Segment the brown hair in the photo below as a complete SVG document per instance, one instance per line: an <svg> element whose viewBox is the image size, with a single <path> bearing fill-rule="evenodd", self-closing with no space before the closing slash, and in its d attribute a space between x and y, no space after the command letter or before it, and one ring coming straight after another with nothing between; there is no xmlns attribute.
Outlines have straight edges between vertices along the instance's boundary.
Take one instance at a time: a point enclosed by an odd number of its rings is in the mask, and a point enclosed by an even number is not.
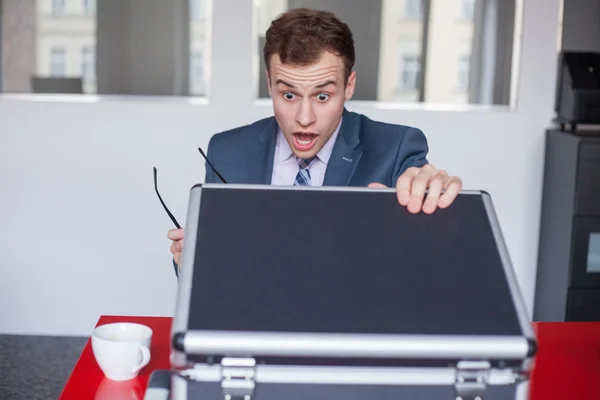
<svg viewBox="0 0 600 400"><path fill-rule="evenodd" d="M278 16L271 24L266 33L266 38L263 52L265 64L269 70L269 62L272 55L278 54L282 63L286 63L304 66L317 62L324 51L329 51L343 58L345 69L345 81L347 81L355 62L355 55L353 35L348 26L337 18L333 13L329 12L304 8L296 8L288 11Z"/></svg>

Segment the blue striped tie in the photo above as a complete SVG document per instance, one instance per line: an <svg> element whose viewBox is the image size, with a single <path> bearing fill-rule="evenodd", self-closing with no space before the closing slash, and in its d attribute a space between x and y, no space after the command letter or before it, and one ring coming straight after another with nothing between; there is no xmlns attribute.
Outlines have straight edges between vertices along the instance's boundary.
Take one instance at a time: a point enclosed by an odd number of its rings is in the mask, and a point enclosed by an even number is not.
<svg viewBox="0 0 600 400"><path fill-rule="evenodd" d="M299 170L297 174L294 182L294 186L311 186L311 180L309 168L312 163L317 157L310 158L312 159L308 159L296 158L299 165Z"/></svg>

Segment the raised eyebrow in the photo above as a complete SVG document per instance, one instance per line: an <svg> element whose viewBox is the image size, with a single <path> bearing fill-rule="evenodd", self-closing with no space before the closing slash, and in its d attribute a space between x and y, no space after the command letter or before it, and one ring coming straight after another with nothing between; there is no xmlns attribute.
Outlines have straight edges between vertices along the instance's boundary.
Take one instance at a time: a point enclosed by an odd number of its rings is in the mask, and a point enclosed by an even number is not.
<svg viewBox="0 0 600 400"><path fill-rule="evenodd" d="M315 88L323 88L330 85L334 85L337 83L333 80L329 80L325 82L317 85L316 84Z"/></svg>
<svg viewBox="0 0 600 400"><path fill-rule="evenodd" d="M291 88L295 88L296 86L283 80L279 79L276 81L276 85L281 84L285 85L286 86Z"/></svg>

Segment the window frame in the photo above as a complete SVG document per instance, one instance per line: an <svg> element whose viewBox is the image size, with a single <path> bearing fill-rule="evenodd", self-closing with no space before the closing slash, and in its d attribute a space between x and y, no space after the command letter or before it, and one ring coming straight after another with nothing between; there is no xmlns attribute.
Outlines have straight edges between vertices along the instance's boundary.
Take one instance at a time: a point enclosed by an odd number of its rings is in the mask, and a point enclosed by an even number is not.
<svg viewBox="0 0 600 400"><path fill-rule="evenodd" d="M424 2L423 0L404 0L403 14L403 18L407 20L419 20L423 18Z"/></svg>
<svg viewBox="0 0 600 400"><path fill-rule="evenodd" d="M54 77L58 78L67 76L67 49L63 46L50 46L49 65L49 70L48 74L50 77ZM53 72L53 68L56 63L55 60L55 56L58 54L62 56L62 74L56 74Z"/></svg>
<svg viewBox="0 0 600 400"><path fill-rule="evenodd" d="M66 15L66 7L67 3L66 0L51 0L50 6L51 6L50 14L55 17L61 17ZM62 5L59 7L57 7L57 3L59 3Z"/></svg>

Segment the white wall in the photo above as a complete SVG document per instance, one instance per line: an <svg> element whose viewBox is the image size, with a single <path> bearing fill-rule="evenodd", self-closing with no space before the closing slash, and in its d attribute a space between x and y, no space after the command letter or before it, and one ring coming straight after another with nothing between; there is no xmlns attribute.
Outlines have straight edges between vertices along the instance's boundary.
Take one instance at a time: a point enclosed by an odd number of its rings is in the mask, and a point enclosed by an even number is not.
<svg viewBox="0 0 600 400"><path fill-rule="evenodd" d="M272 114L270 106L253 104L254 82L252 72L251 19L247 17L253 4L246 0L215 0L214 12L224 23L214 25L213 77L210 104L194 104L186 100L134 98L81 102L40 97L37 101L4 96L0 101L0 333L88 334L101 314L172 315L176 288L166 232L172 226L153 191L151 166L159 168L159 185L165 200L180 220L185 220L188 189L204 177L203 163L195 147L205 146L213 133ZM556 58L558 0L526 0L525 5L517 110L480 110L447 111L423 108L386 109L351 102L347 107L376 119L418 126L426 132L431 148L430 161L463 178L466 188L487 189L492 195L526 301L531 311L535 275L545 129L551 120Z"/></svg>

